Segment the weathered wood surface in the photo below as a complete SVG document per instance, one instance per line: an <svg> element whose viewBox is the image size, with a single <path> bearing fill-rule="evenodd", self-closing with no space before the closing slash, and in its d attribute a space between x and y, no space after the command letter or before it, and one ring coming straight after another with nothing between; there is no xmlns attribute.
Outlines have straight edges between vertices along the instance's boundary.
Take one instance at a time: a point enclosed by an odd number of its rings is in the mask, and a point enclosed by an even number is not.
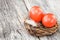
<svg viewBox="0 0 60 40"><path fill-rule="evenodd" d="M60 5L60 0L25 0L26 4L25 6L25 4L23 0L0 0L0 40L60 40L60 26L59 27L59 29L54 35L50 36L39 37L35 37L30 35L25 28L24 24L24 20L28 15L28 11L26 8L26 6L27 6L28 9L31 7L35 5L37 5L41 7L44 12L53 12L56 16L58 20L59 25L60 25ZM29 4L30 6L29 8ZM28 2L27 3L27 1L28 1Z"/></svg>

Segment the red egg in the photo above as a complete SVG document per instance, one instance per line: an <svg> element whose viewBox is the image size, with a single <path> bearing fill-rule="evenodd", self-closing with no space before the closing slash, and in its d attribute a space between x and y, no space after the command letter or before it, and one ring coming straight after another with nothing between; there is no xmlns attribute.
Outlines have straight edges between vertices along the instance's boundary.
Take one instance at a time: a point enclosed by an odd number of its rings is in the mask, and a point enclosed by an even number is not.
<svg viewBox="0 0 60 40"><path fill-rule="evenodd" d="M42 20L42 24L46 27L50 28L54 26L55 24L56 26L57 21L55 15L51 13L49 13L45 15Z"/></svg>
<svg viewBox="0 0 60 40"><path fill-rule="evenodd" d="M38 6L33 6L30 11L29 14L30 18L36 22L38 22L42 21L43 13L40 7Z"/></svg>

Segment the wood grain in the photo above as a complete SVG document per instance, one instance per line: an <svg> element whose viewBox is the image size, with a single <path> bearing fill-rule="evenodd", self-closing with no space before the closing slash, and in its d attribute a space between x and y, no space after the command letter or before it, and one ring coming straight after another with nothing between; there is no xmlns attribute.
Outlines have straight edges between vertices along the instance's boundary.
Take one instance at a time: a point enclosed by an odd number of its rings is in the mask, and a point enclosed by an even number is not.
<svg viewBox="0 0 60 40"><path fill-rule="evenodd" d="M45 13L49 12L53 12L56 16L58 20L58 24L60 25L60 3L59 5L60 1L60 0L27 0L28 2L28 4L26 3L28 7L27 6L26 8L26 6L23 1L24 0L0 0L0 40L60 40L60 27L59 25L59 30L56 32L57 33L51 36L38 37L32 36L29 34L25 28L24 24L24 20L27 16L28 18L28 12L27 8L29 9L30 9L30 7L31 7L35 5L36 5L40 6ZM29 8L29 4L30 6Z"/></svg>

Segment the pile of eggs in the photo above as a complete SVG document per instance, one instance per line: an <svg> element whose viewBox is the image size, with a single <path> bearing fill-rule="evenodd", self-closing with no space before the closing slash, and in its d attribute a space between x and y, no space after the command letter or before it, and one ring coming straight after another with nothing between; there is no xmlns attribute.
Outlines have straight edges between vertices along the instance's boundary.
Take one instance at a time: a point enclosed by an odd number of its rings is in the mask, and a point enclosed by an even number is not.
<svg viewBox="0 0 60 40"><path fill-rule="evenodd" d="M41 23L45 26L43 27L52 28L55 24L56 26L57 20L54 14L53 13L49 13L45 14L41 9L39 6L34 6L30 9L29 14L30 20L31 18L34 22L38 23L43 22Z"/></svg>

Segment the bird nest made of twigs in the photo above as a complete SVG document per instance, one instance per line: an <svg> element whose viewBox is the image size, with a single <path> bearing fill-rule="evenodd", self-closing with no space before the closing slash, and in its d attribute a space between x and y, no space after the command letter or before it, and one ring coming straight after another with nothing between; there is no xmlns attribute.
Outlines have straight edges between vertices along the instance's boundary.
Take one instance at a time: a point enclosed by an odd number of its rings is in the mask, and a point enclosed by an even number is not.
<svg viewBox="0 0 60 40"><path fill-rule="evenodd" d="M55 27L49 28L44 27L42 23L38 23L38 26L37 27L33 27L33 26L29 24L24 22L25 26L25 27L31 35L38 36L46 36L54 34L57 30L58 28L58 24L56 23L57 24L53 26Z"/></svg>

